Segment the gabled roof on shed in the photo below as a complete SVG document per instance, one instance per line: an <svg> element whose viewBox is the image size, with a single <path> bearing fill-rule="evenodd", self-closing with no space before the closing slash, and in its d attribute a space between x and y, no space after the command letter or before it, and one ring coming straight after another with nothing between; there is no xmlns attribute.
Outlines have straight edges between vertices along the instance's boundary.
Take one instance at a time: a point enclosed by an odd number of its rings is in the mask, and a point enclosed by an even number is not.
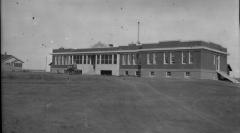
<svg viewBox="0 0 240 133"><path fill-rule="evenodd" d="M23 61L19 59L12 55L2 54L1 55L1 63L12 58L14 58L19 61L23 63L25 63Z"/></svg>

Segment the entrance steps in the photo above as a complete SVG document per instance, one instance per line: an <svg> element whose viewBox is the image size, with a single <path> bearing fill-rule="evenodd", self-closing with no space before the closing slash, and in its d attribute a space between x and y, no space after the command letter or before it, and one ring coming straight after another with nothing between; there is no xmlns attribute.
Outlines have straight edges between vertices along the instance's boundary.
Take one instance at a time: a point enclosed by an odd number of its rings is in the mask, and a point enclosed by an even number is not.
<svg viewBox="0 0 240 133"><path fill-rule="evenodd" d="M240 82L237 80L231 77L227 74L225 72L217 71L217 75L218 74L222 77L234 83L238 83L239 85Z"/></svg>

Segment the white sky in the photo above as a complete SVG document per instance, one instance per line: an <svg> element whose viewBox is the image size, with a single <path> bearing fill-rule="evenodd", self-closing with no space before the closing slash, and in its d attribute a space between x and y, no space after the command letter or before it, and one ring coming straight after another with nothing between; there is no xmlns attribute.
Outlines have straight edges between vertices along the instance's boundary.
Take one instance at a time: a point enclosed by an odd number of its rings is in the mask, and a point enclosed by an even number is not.
<svg viewBox="0 0 240 133"><path fill-rule="evenodd" d="M1 52L6 52L16 56L24 61L24 68L37 69L45 69L45 57L47 56L49 65L51 58L50 53L53 48L58 48L62 46L66 48L86 48L100 41L107 44L111 43L116 46L121 45L126 45L137 40L137 22L139 19L141 23L140 34L140 40L142 43L155 42L167 40L199 40L215 42L227 48L229 53L228 60L234 71L234 76L240 76L240 62L239 29L238 0L2 0L2 48Z"/></svg>

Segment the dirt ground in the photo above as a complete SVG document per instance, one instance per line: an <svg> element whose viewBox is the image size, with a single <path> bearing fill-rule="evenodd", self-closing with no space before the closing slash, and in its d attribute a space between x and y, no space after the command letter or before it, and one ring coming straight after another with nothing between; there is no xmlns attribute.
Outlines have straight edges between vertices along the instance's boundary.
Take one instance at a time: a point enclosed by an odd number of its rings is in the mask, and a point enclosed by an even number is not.
<svg viewBox="0 0 240 133"><path fill-rule="evenodd" d="M127 77L101 76L88 76L41 73L10 73L2 75L2 123L4 133L86 133L240 133L240 88L234 84L222 81L202 80L187 80Z"/></svg>

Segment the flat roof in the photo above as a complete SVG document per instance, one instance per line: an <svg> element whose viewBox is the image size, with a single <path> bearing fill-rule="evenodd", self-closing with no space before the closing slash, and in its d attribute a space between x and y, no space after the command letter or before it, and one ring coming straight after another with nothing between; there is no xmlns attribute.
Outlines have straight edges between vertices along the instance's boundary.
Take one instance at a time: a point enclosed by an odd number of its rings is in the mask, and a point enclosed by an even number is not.
<svg viewBox="0 0 240 133"><path fill-rule="evenodd" d="M91 48L73 49L66 49L62 48L56 49L53 50L53 53L61 53L68 52L66 53L73 52L93 52L110 51L117 51L134 50L146 49L163 48L178 48L195 47L205 47L219 51L223 52L227 52L227 49L217 44L211 42L197 41L183 41L185 42L179 41L163 41L165 42L152 43L134 44L130 44L126 46L111 47L101 48Z"/></svg>

